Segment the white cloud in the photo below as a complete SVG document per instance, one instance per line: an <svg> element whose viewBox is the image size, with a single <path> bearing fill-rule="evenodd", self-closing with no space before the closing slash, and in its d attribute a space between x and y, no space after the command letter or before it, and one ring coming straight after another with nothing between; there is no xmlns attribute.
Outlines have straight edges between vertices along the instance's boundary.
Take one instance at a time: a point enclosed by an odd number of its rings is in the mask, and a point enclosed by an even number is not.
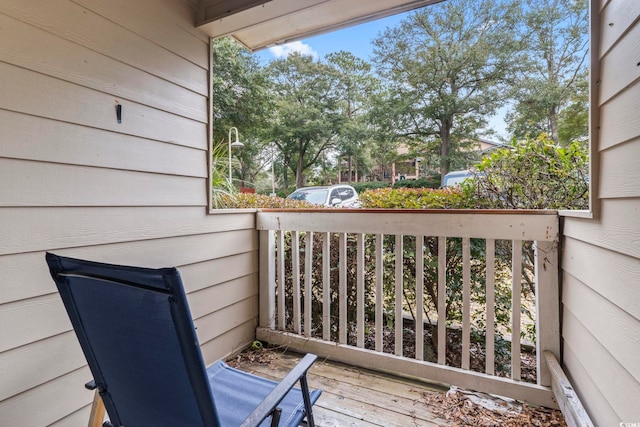
<svg viewBox="0 0 640 427"><path fill-rule="evenodd" d="M283 58L295 52L299 53L303 55L311 56L315 59L318 59L318 53L310 46L299 41L289 43L275 46L269 48L270 53L277 58Z"/></svg>

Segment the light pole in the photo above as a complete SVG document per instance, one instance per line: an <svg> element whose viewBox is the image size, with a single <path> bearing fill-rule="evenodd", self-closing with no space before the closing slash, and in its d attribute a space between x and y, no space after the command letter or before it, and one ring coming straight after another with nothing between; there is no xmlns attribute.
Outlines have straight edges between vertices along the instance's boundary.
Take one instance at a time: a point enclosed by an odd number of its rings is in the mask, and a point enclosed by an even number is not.
<svg viewBox="0 0 640 427"><path fill-rule="evenodd" d="M229 153L228 157L229 161L229 185L232 186L232 148L240 148L245 147L243 143L239 141L238 136L238 132L237 128L233 127L229 129L228 139ZM235 142L232 143L231 139L233 130L235 130Z"/></svg>
<svg viewBox="0 0 640 427"><path fill-rule="evenodd" d="M274 171L275 155L275 147L272 147L272 151L271 152L272 156L272 160L271 169L272 174L271 178L272 182L272 191L271 196L275 196L276 195L275 190L275 175Z"/></svg>

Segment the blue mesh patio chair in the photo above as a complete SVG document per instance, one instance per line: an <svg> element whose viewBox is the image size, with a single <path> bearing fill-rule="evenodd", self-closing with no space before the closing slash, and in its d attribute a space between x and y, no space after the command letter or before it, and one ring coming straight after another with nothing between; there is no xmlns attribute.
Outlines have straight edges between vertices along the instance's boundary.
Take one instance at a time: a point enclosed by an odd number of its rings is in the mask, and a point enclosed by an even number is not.
<svg viewBox="0 0 640 427"><path fill-rule="evenodd" d="M220 360L206 369L204 363L180 276L176 268L156 269L122 266L73 259L48 253L46 259L93 376L87 387L96 389L103 403L109 418L104 426L125 427L258 426L277 425L296 426L305 420L308 425L313 426L312 406L321 394L319 390L309 391L305 375L317 357L308 353L279 384L232 368ZM293 387L300 381L300 388Z"/></svg>

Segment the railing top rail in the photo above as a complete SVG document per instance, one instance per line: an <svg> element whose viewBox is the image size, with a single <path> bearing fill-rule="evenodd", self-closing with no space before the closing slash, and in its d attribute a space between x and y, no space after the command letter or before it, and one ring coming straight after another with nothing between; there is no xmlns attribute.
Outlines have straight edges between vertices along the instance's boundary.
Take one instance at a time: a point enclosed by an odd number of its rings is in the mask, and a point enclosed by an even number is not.
<svg viewBox="0 0 640 427"><path fill-rule="evenodd" d="M398 210L330 209L268 209L257 212L257 230L268 230L357 233L376 234L392 234L479 238L516 240L553 241L558 239L559 233L558 216L556 211L444 210Z"/></svg>
<svg viewBox="0 0 640 427"><path fill-rule="evenodd" d="M262 208L257 210L260 212L270 213L279 212L299 213L301 212L308 213L337 213L358 214L365 213L388 214L419 213L417 214L440 214L444 213L448 214L481 215L547 215L558 216L558 210L515 209L399 209L377 208L363 209L359 208L355 209L347 208L311 208L307 209L281 208Z"/></svg>

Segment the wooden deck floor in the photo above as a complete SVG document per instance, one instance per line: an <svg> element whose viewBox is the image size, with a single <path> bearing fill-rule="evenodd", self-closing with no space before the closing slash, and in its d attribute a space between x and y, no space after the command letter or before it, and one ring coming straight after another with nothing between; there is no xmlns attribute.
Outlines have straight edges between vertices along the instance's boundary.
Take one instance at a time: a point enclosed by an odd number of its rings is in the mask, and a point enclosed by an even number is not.
<svg viewBox="0 0 640 427"><path fill-rule="evenodd" d="M322 427L339 426L444 426L452 425L440 418L436 418L425 403L424 393L441 393L445 390L429 384L377 373L333 362L318 360L309 372L309 384L311 388L319 388L324 391L314 407L314 416L317 425ZM280 379L295 365L300 356L294 353L269 352L267 357L258 357L251 361L249 357L243 356L229 362L234 366L267 378Z"/></svg>

